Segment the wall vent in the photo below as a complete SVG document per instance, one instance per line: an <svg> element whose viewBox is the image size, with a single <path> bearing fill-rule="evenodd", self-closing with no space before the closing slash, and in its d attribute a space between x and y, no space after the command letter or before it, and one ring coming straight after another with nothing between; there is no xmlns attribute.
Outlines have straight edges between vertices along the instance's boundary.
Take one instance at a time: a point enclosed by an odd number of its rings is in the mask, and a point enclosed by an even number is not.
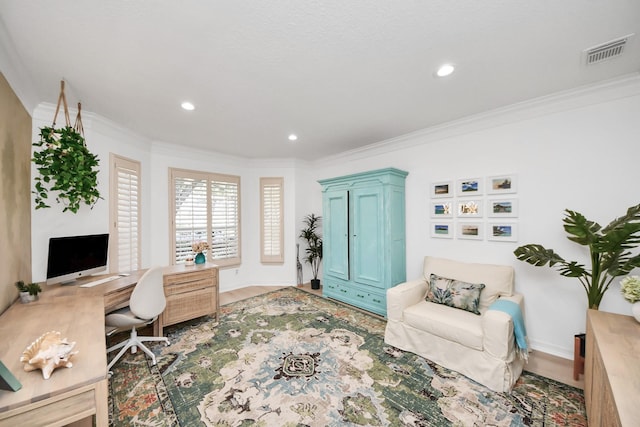
<svg viewBox="0 0 640 427"><path fill-rule="evenodd" d="M628 40L634 35L632 34L626 36L589 48L584 51L586 63L586 65L589 65L605 61L612 58L622 55Z"/></svg>

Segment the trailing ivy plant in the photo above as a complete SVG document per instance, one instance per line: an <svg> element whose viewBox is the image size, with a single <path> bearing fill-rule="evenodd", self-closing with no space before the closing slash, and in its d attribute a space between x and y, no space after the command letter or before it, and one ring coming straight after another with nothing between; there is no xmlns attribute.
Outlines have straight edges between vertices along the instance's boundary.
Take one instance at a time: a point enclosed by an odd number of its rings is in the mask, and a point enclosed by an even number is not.
<svg viewBox="0 0 640 427"><path fill-rule="evenodd" d="M56 202L65 204L63 212L68 210L74 213L78 211L82 202L92 207L101 198L97 186L97 177L99 161L98 157L90 152L86 146L84 138L76 129L68 126L62 128L44 127L40 129L40 141L32 144L40 149L35 151L32 159L40 175L35 178L35 197L36 209L51 207L47 204L49 192L56 192Z"/></svg>

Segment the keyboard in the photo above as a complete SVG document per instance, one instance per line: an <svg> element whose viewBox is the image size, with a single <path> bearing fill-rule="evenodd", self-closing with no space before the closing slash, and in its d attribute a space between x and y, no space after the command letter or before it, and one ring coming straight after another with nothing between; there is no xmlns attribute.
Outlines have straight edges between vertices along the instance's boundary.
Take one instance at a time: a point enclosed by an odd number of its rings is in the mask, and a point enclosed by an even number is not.
<svg viewBox="0 0 640 427"><path fill-rule="evenodd" d="M97 280L85 283L79 286L84 288L89 287L93 287L107 282L121 278L121 276L117 275L113 276L111 276L107 277Z"/></svg>

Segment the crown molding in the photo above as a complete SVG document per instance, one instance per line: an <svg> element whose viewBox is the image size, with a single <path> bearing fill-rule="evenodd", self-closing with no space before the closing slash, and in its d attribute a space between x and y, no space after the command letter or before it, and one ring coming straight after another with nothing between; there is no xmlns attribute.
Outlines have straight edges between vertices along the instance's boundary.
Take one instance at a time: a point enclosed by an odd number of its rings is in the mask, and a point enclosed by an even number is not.
<svg viewBox="0 0 640 427"><path fill-rule="evenodd" d="M538 117L581 108L609 101L640 95L640 71L612 79L541 97L536 98L427 128L331 156L326 157L313 161L313 166L323 166L333 164L337 161L341 162L362 159L441 140L486 129L509 124Z"/></svg>

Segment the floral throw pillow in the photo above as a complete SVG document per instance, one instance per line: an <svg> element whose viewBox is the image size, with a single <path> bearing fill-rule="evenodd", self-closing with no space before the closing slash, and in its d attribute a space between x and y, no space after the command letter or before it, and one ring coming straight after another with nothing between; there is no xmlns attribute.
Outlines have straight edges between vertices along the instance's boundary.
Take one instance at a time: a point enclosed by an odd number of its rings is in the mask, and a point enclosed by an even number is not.
<svg viewBox="0 0 640 427"><path fill-rule="evenodd" d="M429 288L426 297L426 301L441 304L471 312L479 315L479 303L481 290L485 288L485 284L473 284L447 278L441 277L435 274L431 274Z"/></svg>

